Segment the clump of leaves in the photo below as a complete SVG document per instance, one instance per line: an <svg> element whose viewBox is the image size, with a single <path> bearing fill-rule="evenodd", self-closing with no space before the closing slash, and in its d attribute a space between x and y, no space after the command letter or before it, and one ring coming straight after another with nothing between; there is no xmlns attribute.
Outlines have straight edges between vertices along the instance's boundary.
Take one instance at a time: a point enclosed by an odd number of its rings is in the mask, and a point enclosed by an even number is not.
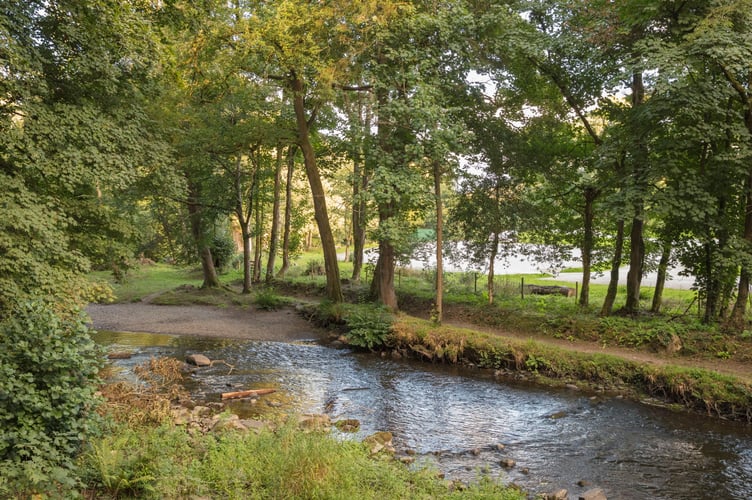
<svg viewBox="0 0 752 500"><path fill-rule="evenodd" d="M350 344L361 348L372 349L381 346L385 344L392 330L393 316L384 308L367 305L357 306L346 314L345 319L348 329L347 337Z"/></svg>
<svg viewBox="0 0 752 500"><path fill-rule="evenodd" d="M83 313L62 318L40 303L33 302L20 305L0 326L0 426L2 433L0 444L0 497L12 497L68 491L76 487L77 477L73 457L77 454L85 438L96 429L97 416L94 410L98 402L95 393L103 357L101 351L91 340Z"/></svg>

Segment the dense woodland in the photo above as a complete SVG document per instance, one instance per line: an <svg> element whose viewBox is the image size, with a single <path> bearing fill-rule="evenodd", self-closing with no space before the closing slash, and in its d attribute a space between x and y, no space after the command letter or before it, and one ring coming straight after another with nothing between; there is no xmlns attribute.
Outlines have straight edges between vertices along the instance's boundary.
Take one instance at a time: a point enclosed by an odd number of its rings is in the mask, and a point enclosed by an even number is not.
<svg viewBox="0 0 752 500"><path fill-rule="evenodd" d="M82 276L94 266L124 272L136 256L202 264L205 287L219 286L216 268L233 219L244 240L244 289L283 274L312 226L323 251L329 299L340 301L342 278L361 279L366 245L378 245L378 259L370 288L374 299L396 310L395 265L410 250L416 228L436 229L439 267L445 241L463 241L489 274L488 300L493 300L493 261L518 241L581 254L583 275L579 304L613 313L619 265L628 265L626 314L652 306L639 302L642 273L678 264L695 278L706 321L741 324L747 312L752 256L752 7L750 0L655 1L557 0L332 1L10 0L0 9L0 124L1 205L0 308L4 314L31 296L82 303L98 293ZM593 270L611 272L612 284L604 304L589 304L589 279ZM352 276L340 276L336 253L346 245L354 264ZM657 287L651 310L659 310L661 286Z"/></svg>
<svg viewBox="0 0 752 500"><path fill-rule="evenodd" d="M577 311L592 315L659 313L666 269L679 267L694 278L705 329L745 333L752 273L752 0L5 0L0 5L0 435L0 497L62 497L82 486L76 459L95 434L102 353L88 335L87 317L77 309L112 292L90 279L92 270L108 270L121 279L140 258L202 267L204 288L221 287L219 271L237 254L233 235L241 234L244 294L285 276L295 256L311 243L322 250L328 305L342 306L344 280L362 284L380 311L398 309L394 270L413 250L418 232L436 235L434 325L442 319L443 257L456 243L488 277L485 300L494 303L494 261L525 248L581 257L582 274ZM642 390L734 418L751 418L749 387L701 371L650 371L611 359L567 358L533 345L510 347L500 338L482 338L487 368L504 368L506 362L563 376L644 381ZM604 303L590 303L590 276L597 271L611 274ZM641 283L644 273L657 270L659 279L650 304ZM340 275L338 251L352 259L352 276ZM617 298L620 266L629 266L625 295ZM366 273L365 248L376 248L377 262ZM98 464L114 460L105 436ZM721 347L715 357L729 358L730 348ZM203 445L190 446L189 464ZM450 352L437 336L436 351ZM113 480L105 471L97 484Z"/></svg>

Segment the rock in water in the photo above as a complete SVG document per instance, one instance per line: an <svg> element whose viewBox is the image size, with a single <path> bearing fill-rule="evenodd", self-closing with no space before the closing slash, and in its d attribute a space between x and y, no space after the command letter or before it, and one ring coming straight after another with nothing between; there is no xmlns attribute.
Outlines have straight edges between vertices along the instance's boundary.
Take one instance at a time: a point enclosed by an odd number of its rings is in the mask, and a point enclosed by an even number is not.
<svg viewBox="0 0 752 500"><path fill-rule="evenodd" d="M598 488L594 488L586 491L579 496L579 500L607 500L605 493L602 489Z"/></svg>
<svg viewBox="0 0 752 500"><path fill-rule="evenodd" d="M394 450L392 442L392 435L390 432L380 431L365 438L363 441L368 447L371 454L376 454L383 450L389 453L394 453Z"/></svg>
<svg viewBox="0 0 752 500"><path fill-rule="evenodd" d="M191 354L186 357L186 362L192 365L202 367L207 366L211 366L211 360L204 355L200 354Z"/></svg>
<svg viewBox="0 0 752 500"><path fill-rule="evenodd" d="M568 496L568 491L565 489L561 489L556 491L548 493L546 496L546 500L567 500Z"/></svg>

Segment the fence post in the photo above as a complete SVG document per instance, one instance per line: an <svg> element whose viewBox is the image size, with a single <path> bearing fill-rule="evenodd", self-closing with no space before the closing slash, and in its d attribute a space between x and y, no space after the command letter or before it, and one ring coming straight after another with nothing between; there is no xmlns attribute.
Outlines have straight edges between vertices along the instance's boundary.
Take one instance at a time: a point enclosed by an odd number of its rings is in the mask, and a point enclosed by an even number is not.
<svg viewBox="0 0 752 500"><path fill-rule="evenodd" d="M521 277L521 287L520 289L521 293L521 297L524 301L524 277Z"/></svg>

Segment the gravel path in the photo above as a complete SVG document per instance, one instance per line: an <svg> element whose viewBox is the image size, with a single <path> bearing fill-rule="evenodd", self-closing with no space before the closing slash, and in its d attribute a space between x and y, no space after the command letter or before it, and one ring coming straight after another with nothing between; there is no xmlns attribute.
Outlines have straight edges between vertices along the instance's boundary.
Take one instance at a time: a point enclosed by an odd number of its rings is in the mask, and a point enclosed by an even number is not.
<svg viewBox="0 0 752 500"><path fill-rule="evenodd" d="M222 308L195 305L189 306L164 306L142 303L123 303L109 305L91 304L87 307L87 311L92 320L93 328L101 330L158 333L258 340L282 341L286 342L321 338L322 332L289 307L275 311L265 311L247 308L231 307Z"/></svg>

